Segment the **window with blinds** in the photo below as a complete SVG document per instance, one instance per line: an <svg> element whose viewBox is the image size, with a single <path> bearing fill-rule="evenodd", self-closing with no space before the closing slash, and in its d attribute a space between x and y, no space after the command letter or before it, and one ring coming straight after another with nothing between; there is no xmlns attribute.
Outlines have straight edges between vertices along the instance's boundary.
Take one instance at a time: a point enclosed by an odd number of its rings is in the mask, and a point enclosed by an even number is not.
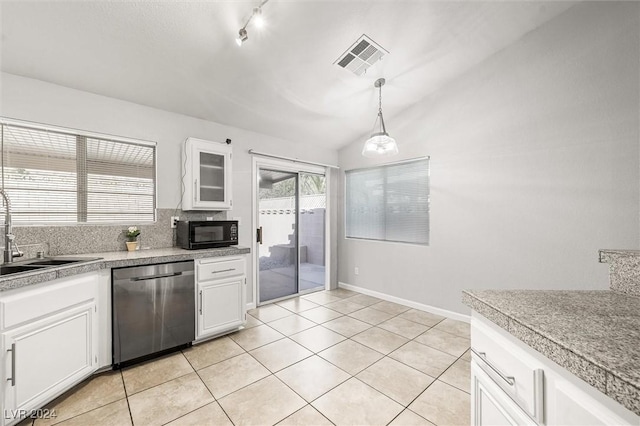
<svg viewBox="0 0 640 426"><path fill-rule="evenodd" d="M347 238L388 241L427 245L429 241L429 158L422 158L404 162L363 169L346 171L346 223L345 230Z"/></svg>
<svg viewBox="0 0 640 426"><path fill-rule="evenodd" d="M62 129L24 125L2 122L1 126L2 186L11 199L12 218L15 223L135 223L155 220L156 186L155 170L156 152L155 144L125 140L118 140L93 134L85 135Z"/></svg>

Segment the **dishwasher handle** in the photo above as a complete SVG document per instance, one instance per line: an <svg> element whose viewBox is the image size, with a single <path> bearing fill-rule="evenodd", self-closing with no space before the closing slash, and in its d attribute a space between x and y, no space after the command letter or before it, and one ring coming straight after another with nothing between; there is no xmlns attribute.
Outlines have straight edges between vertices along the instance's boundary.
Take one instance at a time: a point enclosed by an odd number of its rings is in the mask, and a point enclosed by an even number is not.
<svg viewBox="0 0 640 426"><path fill-rule="evenodd" d="M182 272L173 272L175 273L161 274L153 275L141 277L135 277L131 278L131 281L142 281L149 280L166 278L170 278L182 275Z"/></svg>

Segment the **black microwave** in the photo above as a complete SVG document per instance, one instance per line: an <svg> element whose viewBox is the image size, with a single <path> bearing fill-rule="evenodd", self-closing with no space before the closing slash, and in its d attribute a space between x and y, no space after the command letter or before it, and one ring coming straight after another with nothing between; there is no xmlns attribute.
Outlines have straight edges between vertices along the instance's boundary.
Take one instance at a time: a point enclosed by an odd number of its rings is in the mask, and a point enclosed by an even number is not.
<svg viewBox="0 0 640 426"><path fill-rule="evenodd" d="M205 249L210 248L225 247L238 244L238 221L230 220L231 221L178 221L177 228L177 245L184 249Z"/></svg>

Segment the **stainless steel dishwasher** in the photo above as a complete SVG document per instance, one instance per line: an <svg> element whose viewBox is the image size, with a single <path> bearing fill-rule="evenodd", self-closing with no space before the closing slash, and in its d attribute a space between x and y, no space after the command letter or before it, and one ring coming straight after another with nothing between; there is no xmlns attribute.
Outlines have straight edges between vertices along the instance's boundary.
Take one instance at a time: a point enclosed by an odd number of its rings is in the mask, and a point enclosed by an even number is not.
<svg viewBox="0 0 640 426"><path fill-rule="evenodd" d="M178 262L112 269L112 323L113 345L113 363L116 368L149 358L151 355L188 345L195 339L195 294L194 265L193 261Z"/></svg>

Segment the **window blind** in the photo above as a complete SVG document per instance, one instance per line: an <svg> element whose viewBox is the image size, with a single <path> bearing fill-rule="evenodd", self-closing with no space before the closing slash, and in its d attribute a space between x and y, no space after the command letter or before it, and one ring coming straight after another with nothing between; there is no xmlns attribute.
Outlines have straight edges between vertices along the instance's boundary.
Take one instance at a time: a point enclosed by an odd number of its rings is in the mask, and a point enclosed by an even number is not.
<svg viewBox="0 0 640 426"><path fill-rule="evenodd" d="M422 158L404 162L363 169L346 171L346 186L345 229L347 238L351 238L400 242L427 245L429 241L429 158Z"/></svg>
<svg viewBox="0 0 640 426"><path fill-rule="evenodd" d="M154 145L102 138L51 129L35 128L3 123L1 128L2 158L2 185L11 198L13 219L17 223L105 223L155 221L155 166L156 150Z"/></svg>

